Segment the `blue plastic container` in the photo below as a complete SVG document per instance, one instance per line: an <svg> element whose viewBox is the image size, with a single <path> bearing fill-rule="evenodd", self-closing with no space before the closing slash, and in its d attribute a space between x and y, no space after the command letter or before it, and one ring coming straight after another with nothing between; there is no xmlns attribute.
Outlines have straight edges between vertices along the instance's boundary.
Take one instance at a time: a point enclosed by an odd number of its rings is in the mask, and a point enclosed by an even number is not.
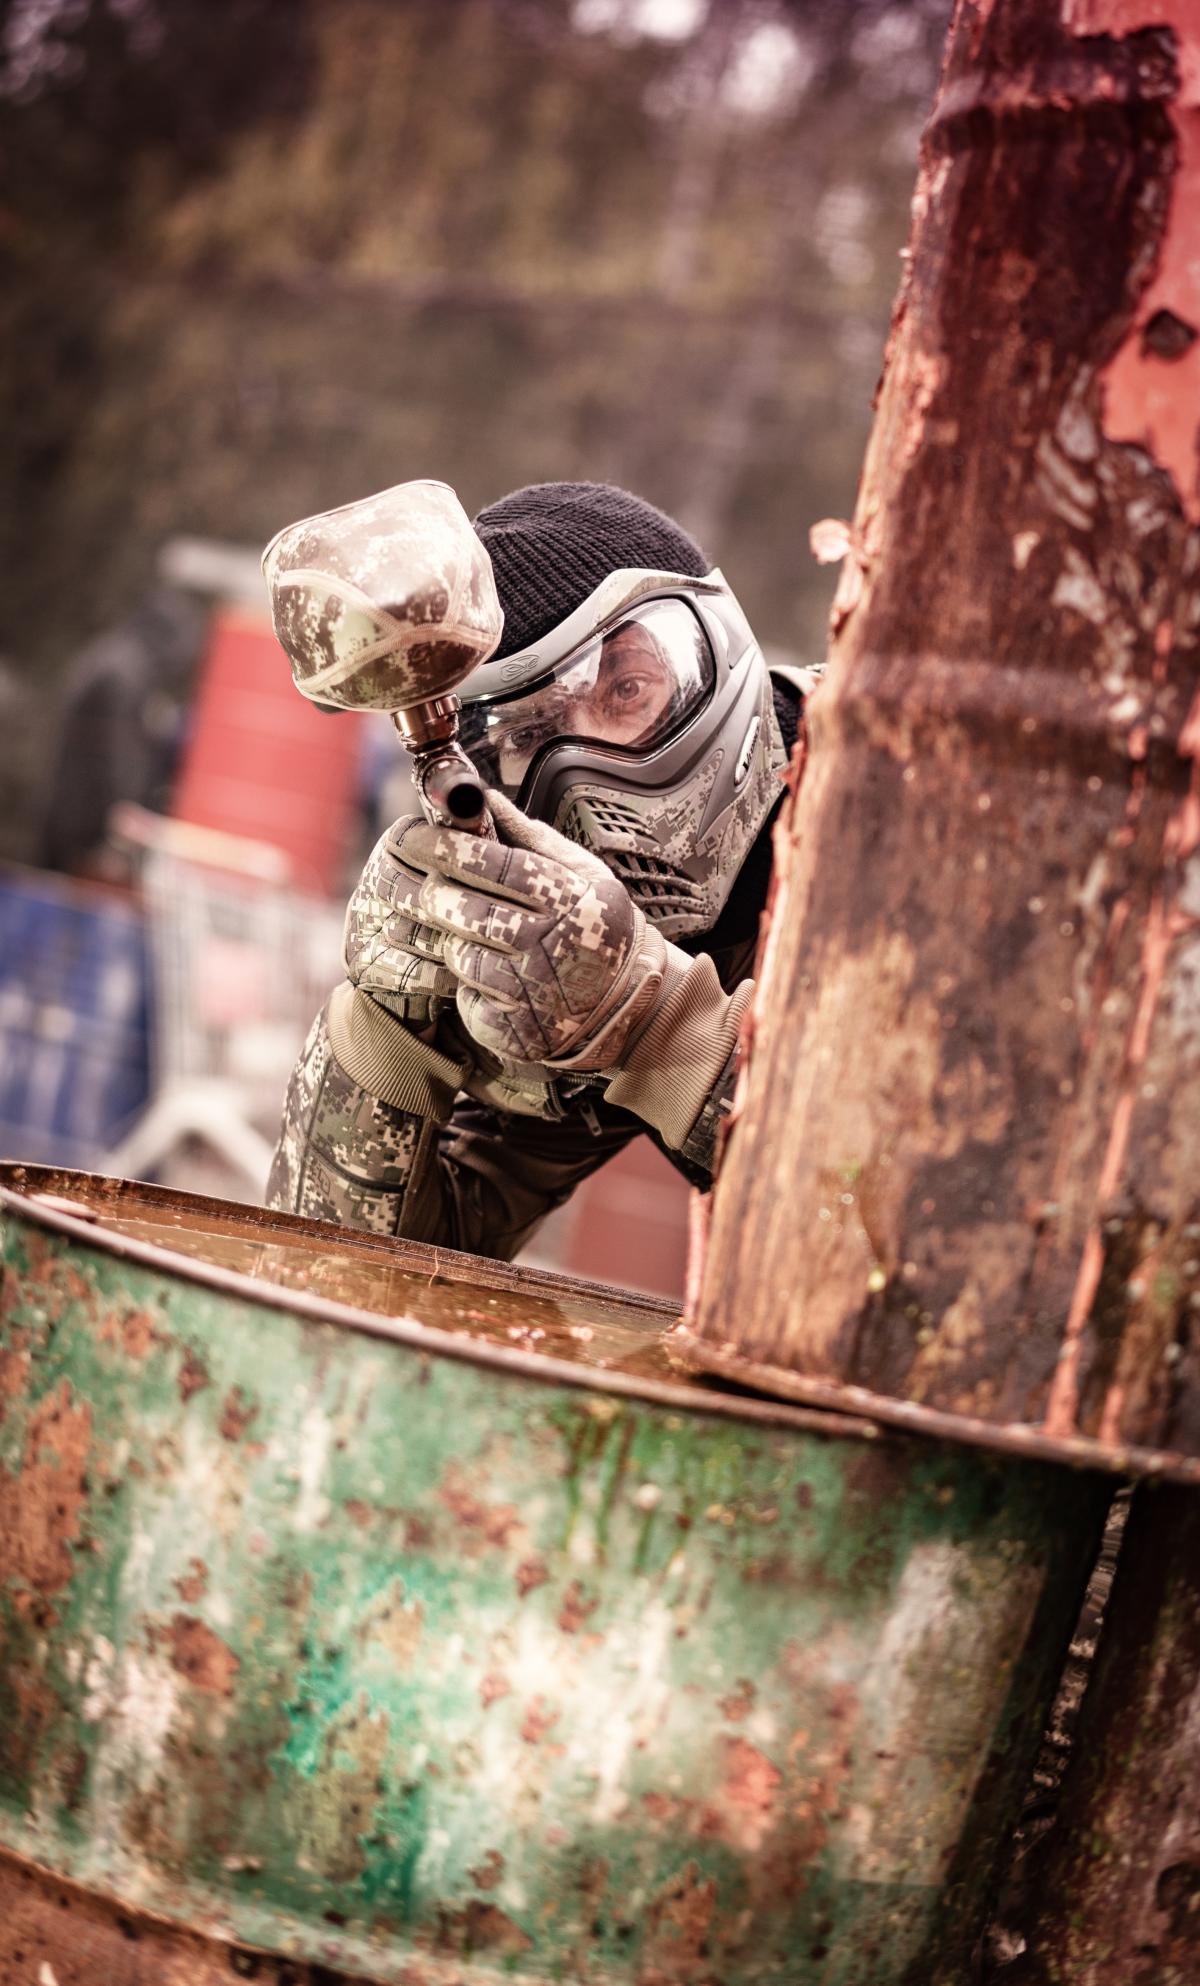
<svg viewBox="0 0 1200 1986"><path fill-rule="evenodd" d="M52 875L26 870L0 870L0 1156L85 1167L96 1165L146 1104L149 1087L147 1012L149 972L144 920L140 911L105 892Z"/></svg>

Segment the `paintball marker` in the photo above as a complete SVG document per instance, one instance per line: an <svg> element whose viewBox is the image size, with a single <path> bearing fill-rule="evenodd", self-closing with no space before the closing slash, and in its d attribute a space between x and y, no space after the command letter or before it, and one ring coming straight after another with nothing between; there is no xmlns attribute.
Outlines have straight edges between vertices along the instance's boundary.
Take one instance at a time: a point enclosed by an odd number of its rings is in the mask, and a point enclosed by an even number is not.
<svg viewBox="0 0 1200 1986"><path fill-rule="evenodd" d="M440 482L422 479L286 526L271 540L262 558L276 635L288 656L296 686L307 698L325 708L387 711L412 758L414 783L427 820L483 835L493 834L481 780L457 740L459 702L454 690L499 644L503 624L490 559L452 489Z"/></svg>

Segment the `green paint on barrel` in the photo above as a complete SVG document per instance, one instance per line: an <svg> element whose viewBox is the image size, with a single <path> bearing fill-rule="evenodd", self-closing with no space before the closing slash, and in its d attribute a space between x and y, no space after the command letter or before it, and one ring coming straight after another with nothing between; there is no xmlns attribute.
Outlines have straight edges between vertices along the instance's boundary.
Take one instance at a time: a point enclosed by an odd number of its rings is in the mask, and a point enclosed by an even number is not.
<svg viewBox="0 0 1200 1986"><path fill-rule="evenodd" d="M791 1986L956 1986L1077 1604L1109 1492L1096 1477L897 1437L684 1383L660 1343L663 1315L553 1278L461 1266L280 1218L205 1216L203 1202L110 1190L95 1227L10 1193L3 1203L0 1374L0 1847L104 1896L229 1940L394 1983L618 1981L637 1986L785 1981ZM222 1270L129 1239L129 1229L225 1261ZM576 1362L506 1348L536 1328ZM403 1316L370 1315L371 1286L393 1295L407 1279ZM355 1309L311 1292L353 1286Z"/></svg>

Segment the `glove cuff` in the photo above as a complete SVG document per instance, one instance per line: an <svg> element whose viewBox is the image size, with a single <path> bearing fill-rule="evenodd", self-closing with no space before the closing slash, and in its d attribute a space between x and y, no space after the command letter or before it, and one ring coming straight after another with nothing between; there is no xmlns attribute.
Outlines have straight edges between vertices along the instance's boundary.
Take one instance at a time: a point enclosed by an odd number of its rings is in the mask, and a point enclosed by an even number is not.
<svg viewBox="0 0 1200 1986"><path fill-rule="evenodd" d="M730 995L723 991L713 962L706 954L693 958L667 943L664 980L657 1006L605 1092L607 1100L631 1112L658 1131L667 1147L680 1150L735 1049L741 1024L754 990L753 980L742 981Z"/></svg>
<svg viewBox="0 0 1200 1986"><path fill-rule="evenodd" d="M337 1062L358 1086L387 1105L441 1123L448 1119L469 1067L466 1061L460 1062L417 1038L404 1024L371 997L346 981L336 989L327 1006L327 1023L330 1045Z"/></svg>

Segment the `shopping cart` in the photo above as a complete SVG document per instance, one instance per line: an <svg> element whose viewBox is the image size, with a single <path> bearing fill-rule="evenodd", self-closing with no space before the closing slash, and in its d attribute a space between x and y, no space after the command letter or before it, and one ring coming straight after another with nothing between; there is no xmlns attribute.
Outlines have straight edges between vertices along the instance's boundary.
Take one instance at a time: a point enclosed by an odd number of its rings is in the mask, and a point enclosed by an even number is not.
<svg viewBox="0 0 1200 1986"><path fill-rule="evenodd" d="M260 1199L268 1172L287 1079L314 1015L339 976L343 911L335 905L290 887L288 858L274 847L123 806L114 811L113 831L138 853L147 923L151 973L151 1100L145 1113L107 1158L109 1170L137 1178L157 1172L185 1141L200 1140Z"/></svg>
<svg viewBox="0 0 1200 1986"><path fill-rule="evenodd" d="M145 1108L148 1096L147 1031L148 962L141 906L108 889L50 874L7 866L0 870L0 1155L35 1162L93 1168Z"/></svg>

